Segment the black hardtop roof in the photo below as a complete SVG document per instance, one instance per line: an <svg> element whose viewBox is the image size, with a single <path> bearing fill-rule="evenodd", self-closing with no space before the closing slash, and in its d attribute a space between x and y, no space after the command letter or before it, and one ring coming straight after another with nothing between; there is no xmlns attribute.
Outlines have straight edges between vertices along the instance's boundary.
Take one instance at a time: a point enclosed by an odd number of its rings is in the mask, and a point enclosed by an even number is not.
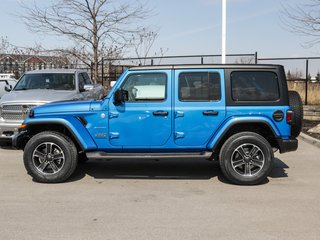
<svg viewBox="0 0 320 240"><path fill-rule="evenodd" d="M155 70L176 69L253 69L257 70L266 69L276 69L284 67L282 65L266 64L201 64L197 65L191 64L193 65L187 64L183 64L181 65L170 65L144 66L140 66L132 67L129 69L130 71L147 70Z"/></svg>

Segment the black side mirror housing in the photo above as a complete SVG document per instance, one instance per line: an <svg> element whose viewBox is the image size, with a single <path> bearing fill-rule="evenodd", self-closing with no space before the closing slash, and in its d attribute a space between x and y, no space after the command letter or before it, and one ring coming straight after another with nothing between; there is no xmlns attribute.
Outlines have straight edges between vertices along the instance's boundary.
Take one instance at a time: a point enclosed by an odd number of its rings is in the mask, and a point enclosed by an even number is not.
<svg viewBox="0 0 320 240"><path fill-rule="evenodd" d="M116 106L120 105L126 101L128 101L128 91L121 89L117 89L114 95L114 103Z"/></svg>
<svg viewBox="0 0 320 240"><path fill-rule="evenodd" d="M12 89L12 85L6 85L4 89L6 90L4 91L10 92Z"/></svg>

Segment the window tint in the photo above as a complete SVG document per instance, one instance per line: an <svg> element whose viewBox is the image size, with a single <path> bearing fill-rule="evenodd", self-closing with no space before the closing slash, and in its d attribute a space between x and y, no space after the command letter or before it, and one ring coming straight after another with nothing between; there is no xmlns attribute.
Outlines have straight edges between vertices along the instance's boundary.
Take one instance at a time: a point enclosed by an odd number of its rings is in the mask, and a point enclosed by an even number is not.
<svg viewBox="0 0 320 240"><path fill-rule="evenodd" d="M85 79L83 75L83 74L80 73L78 76L79 78L79 89L82 90L83 89L85 84L87 83L85 83Z"/></svg>
<svg viewBox="0 0 320 240"><path fill-rule="evenodd" d="M278 79L276 74L272 72L252 72L243 71L239 72L232 72L231 77L232 95L233 101L275 101L279 99L279 92Z"/></svg>
<svg viewBox="0 0 320 240"><path fill-rule="evenodd" d="M218 73L204 72L191 72L187 73L181 73L179 76L179 101L216 101L221 99L220 82L220 76Z"/></svg>
<svg viewBox="0 0 320 240"><path fill-rule="evenodd" d="M88 74L84 72L85 73L81 73L81 74L83 77L86 85L91 85L92 83L92 82Z"/></svg>
<svg viewBox="0 0 320 240"><path fill-rule="evenodd" d="M154 73L150 74L146 73L147 74L135 74L129 75L122 88L128 92L128 102L143 101L161 101L165 100L166 96L166 75L162 73Z"/></svg>

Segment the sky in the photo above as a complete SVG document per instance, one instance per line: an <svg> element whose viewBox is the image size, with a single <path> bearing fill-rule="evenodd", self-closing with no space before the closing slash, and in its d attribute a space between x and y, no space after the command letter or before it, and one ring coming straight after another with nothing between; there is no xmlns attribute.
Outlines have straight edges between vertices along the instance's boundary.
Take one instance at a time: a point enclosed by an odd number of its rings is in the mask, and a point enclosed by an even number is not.
<svg viewBox="0 0 320 240"><path fill-rule="evenodd" d="M258 52L258 57L293 57L320 56L320 45L310 48L306 48L302 45L310 39L304 36L299 36L286 30L280 20L281 10L282 6L302 4L306 0L227 0L227 54L250 53ZM221 54L221 0L149 0L149 5L153 10L153 15L144 22L148 26L153 26L159 30L159 35L154 44L150 52L151 56L161 48L167 49L166 55ZM34 0L1 0L0 29L0 36L7 37L10 42L18 46L31 46L36 43L40 43L47 48L56 47L65 44L64 39L47 36L43 34L35 34L30 32L17 16L20 8L19 1L33 3ZM303 70L304 62L300 61L295 61L294 63L288 65L290 69L296 67ZM314 61L310 63L313 74L320 69L319 61Z"/></svg>

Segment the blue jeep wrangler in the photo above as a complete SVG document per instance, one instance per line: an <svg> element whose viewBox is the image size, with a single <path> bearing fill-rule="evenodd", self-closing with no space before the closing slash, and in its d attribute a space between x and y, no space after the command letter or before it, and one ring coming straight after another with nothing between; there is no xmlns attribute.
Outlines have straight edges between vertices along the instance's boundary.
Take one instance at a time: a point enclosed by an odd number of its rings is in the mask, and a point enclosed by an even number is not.
<svg viewBox="0 0 320 240"><path fill-rule="evenodd" d="M300 133L303 116L302 103L298 93L288 91L284 69L279 65L182 65L180 66L156 66L134 67L125 71L105 98L100 101L69 101L52 103L32 109L20 128L19 134L14 137L13 144L20 149L24 149L24 163L27 171L36 181L49 183L66 181L73 173L79 161L90 159L142 158L146 159L177 158L204 158L219 161L224 176L233 183L246 185L257 184L264 180L273 168L274 154L277 149L282 153L296 150L298 146L297 137Z"/></svg>

